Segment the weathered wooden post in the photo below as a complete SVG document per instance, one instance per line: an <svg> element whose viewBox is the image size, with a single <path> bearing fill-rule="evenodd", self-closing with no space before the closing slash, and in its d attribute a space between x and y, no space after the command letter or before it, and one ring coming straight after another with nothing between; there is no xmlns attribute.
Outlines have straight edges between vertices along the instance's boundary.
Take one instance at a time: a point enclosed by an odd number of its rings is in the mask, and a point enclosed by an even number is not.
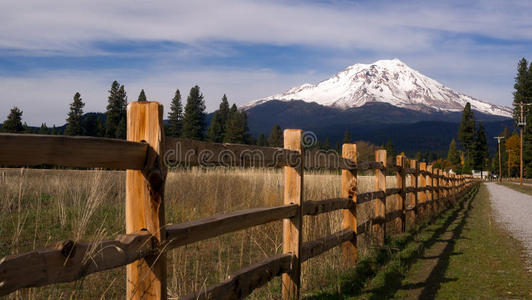
<svg viewBox="0 0 532 300"><path fill-rule="evenodd" d="M380 246L384 245L384 241L386 232L386 177L385 169L386 167L387 155L386 150L377 150L375 155L376 157L376 161L382 163L384 167L384 171L379 169L375 170L375 188L376 192L382 191L385 194L381 197L376 197L374 204L374 215L375 221L373 225L373 229L374 239L377 245Z"/></svg>
<svg viewBox="0 0 532 300"><path fill-rule="evenodd" d="M418 186L418 182L417 178L419 170L419 163L415 160L410 160L410 168L414 170L414 174L410 174L410 187L414 189L414 190L410 195L407 208L408 207L409 211L407 221L407 226L414 226L416 222L418 197L417 192Z"/></svg>
<svg viewBox="0 0 532 300"><path fill-rule="evenodd" d="M439 180L440 169L434 167L433 172L433 191L434 189L433 198L433 209L435 214L439 212L439 206L440 196L441 198Z"/></svg>
<svg viewBox="0 0 532 300"><path fill-rule="evenodd" d="M342 212L343 216L342 223L342 229L346 229L351 230L354 234L353 240L342 243L342 253L344 264L351 266L356 264L357 260L357 220L356 216L357 194L357 169L353 170L342 170L342 191L341 197L350 199L353 203L352 209L344 209ZM342 157L350 160L357 164L357 153L355 144L343 144L342 149Z"/></svg>
<svg viewBox="0 0 532 300"><path fill-rule="evenodd" d="M402 155L398 155L396 158L396 164L399 168L396 172L396 187L401 190L398 195L399 200L399 204L401 212L401 215L399 219L400 231L405 233L406 229L405 223L406 225L406 182L405 163L406 157Z"/></svg>
<svg viewBox="0 0 532 300"><path fill-rule="evenodd" d="M127 140L138 142L145 141L149 146L144 170L127 170L126 174L126 233L132 233L144 229L151 233L160 244L165 240L164 226L165 222L164 201L164 188L166 176L166 169L163 163L161 155L164 149L163 106L156 102L133 102L127 105ZM166 276L166 256L163 252L127 265L127 299L167 299Z"/></svg>
<svg viewBox="0 0 532 300"><path fill-rule="evenodd" d="M290 272L282 274L282 299L287 300L298 299L300 294L300 274L301 266L300 255L302 240L302 216L303 194L303 184L304 156L302 144L302 130L296 129L286 129L284 132L284 148L290 150L297 151L301 154L300 159L295 166L284 166L284 204L295 204L299 205L296 215L288 219L283 219L283 253L289 253L293 254L293 258Z"/></svg>
<svg viewBox="0 0 532 300"><path fill-rule="evenodd" d="M432 218L433 212L433 192L434 194L433 185L433 168L432 164L427 166L427 171L428 173L426 177L427 177L427 185L429 189L427 192L427 200L428 204L426 206L427 215Z"/></svg>
<svg viewBox="0 0 532 300"><path fill-rule="evenodd" d="M419 178L419 188L423 190L419 192L418 197L418 201L419 205L418 214L421 218L425 218L426 193L425 186L426 188L426 174L425 172L427 171L426 166L427 166L425 162L421 162L419 166L420 175Z"/></svg>

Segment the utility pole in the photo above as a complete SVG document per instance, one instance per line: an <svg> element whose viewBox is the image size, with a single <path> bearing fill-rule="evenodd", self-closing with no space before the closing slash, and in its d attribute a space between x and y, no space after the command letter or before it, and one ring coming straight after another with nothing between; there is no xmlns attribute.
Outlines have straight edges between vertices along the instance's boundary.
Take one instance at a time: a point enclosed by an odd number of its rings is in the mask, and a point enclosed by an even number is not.
<svg viewBox="0 0 532 300"><path fill-rule="evenodd" d="M523 183L523 131L526 125L526 119L524 115L524 107L532 105L532 103L528 103L520 102L518 104L514 104L514 107L515 106L519 105L520 111L520 118L518 122L518 126L520 129L520 185L524 184Z"/></svg>
<svg viewBox="0 0 532 300"><path fill-rule="evenodd" d="M499 182L501 181L502 171L501 156L500 141L505 137L501 136L496 136L498 137L494 137L498 142L498 149L499 167L499 175L498 180Z"/></svg>

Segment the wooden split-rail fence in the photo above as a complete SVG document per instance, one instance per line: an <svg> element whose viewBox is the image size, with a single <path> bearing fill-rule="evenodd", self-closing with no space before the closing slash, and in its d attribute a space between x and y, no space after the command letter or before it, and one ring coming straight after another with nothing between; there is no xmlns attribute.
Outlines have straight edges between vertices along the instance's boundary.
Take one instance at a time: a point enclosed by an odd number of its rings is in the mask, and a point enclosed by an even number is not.
<svg viewBox="0 0 532 300"><path fill-rule="evenodd" d="M402 156L397 156L395 165L387 165L387 154L385 150L376 150L375 161L357 161L356 144L343 144L341 155L328 153L324 155L305 149L304 133L297 129L284 130L284 148L277 148L230 144L219 144L164 137L163 106L156 102L136 102L127 105L127 140L85 137L14 134L0 134L0 166L26 166L49 165L84 168L126 169L126 233L114 239L95 242L61 241L51 247L5 257L0 260L0 296L22 289L78 280L89 274L127 265L127 299L166 299L166 252L174 248L228 233L283 219L283 253L251 265L231 275L225 281L187 296L183 299L240 299L277 276L282 276L282 299L299 299L301 276L301 263L340 245L345 265L355 265L357 261L357 236L369 228L377 246L383 245L386 232L386 221L393 220L399 222L403 231L421 217L429 217L467 191L473 180L470 176L458 176ZM187 165L203 164L211 165L284 167L284 205L235 211L175 225L165 225L164 190L168 163ZM341 168L342 193L341 198L316 201L305 201L303 194L305 168ZM326 213L337 210L343 210L342 231L303 244L302 216ZM375 170L375 192L357 193L357 171ZM374 217L366 224L357 222L357 205L374 200ZM393 195L400 197L401 209L387 213L386 198ZM396 173L396 188L386 188L386 173ZM411 181L407 188L407 178Z"/></svg>

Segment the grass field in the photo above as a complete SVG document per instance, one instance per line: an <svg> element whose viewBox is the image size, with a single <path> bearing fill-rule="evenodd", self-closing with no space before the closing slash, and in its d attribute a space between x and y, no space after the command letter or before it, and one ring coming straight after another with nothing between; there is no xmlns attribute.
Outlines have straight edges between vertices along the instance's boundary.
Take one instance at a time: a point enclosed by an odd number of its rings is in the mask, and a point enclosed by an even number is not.
<svg viewBox="0 0 532 300"><path fill-rule="evenodd" d="M393 239L388 246L393 255L382 253L364 261L356 268L347 272L340 281L340 289L329 288L315 294L308 299L483 299L532 299L532 273L528 272L522 257L522 245L497 223L491 210L488 193L485 186L481 186L476 197L446 211L442 215L413 235L406 234Z"/></svg>
<svg viewBox="0 0 532 300"><path fill-rule="evenodd" d="M125 172L57 170L31 170L9 169L1 171L0 200L0 256L41 248L63 239L84 240L102 240L124 233ZM192 169L169 172L165 191L166 223L178 223L212 215L216 213L255 207L282 205L283 179L282 170L234 169ZM279 221L182 247L168 252L168 293L170 298L176 298L225 279L227 275L247 265L282 251L282 227ZM8 298L34 299L97 298L122 298L125 293L125 267L87 276L83 281L23 290L12 294ZM334 282L345 268L341 263L340 249L336 248L303 264L302 275L303 292ZM305 200L318 200L340 196L341 179L339 173L315 172L305 176ZM341 222L341 211L304 218L304 240L312 240L339 231ZM280 294L280 280L276 279L264 287L254 292L251 298L277 299ZM359 193L373 190L374 176L359 176ZM371 202L360 205L358 209L359 222L365 222L372 213ZM363 234L359 240L360 255L364 256L370 248L366 238ZM389 210L395 209L395 197L388 197ZM395 187L395 181L393 176L388 176L387 187Z"/></svg>

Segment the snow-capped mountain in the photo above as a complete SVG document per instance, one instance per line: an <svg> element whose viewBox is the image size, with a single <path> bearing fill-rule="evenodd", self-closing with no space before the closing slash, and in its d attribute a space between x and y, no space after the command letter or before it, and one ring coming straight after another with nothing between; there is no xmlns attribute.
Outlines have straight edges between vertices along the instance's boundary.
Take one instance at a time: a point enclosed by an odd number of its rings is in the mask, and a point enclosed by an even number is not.
<svg viewBox="0 0 532 300"><path fill-rule="evenodd" d="M290 89L283 93L254 101L245 106L244 109L248 109L257 105L273 100L289 101L294 100L302 100L306 102L314 102L321 105L344 109L360 107L370 102L385 102L397 107L420 111L442 111L454 112L462 110L468 101L474 110L487 114L508 117L512 117L512 108L491 104L474 98L453 90L409 67L398 59L392 60L380 60L372 64L356 64L317 84L306 84Z"/></svg>

